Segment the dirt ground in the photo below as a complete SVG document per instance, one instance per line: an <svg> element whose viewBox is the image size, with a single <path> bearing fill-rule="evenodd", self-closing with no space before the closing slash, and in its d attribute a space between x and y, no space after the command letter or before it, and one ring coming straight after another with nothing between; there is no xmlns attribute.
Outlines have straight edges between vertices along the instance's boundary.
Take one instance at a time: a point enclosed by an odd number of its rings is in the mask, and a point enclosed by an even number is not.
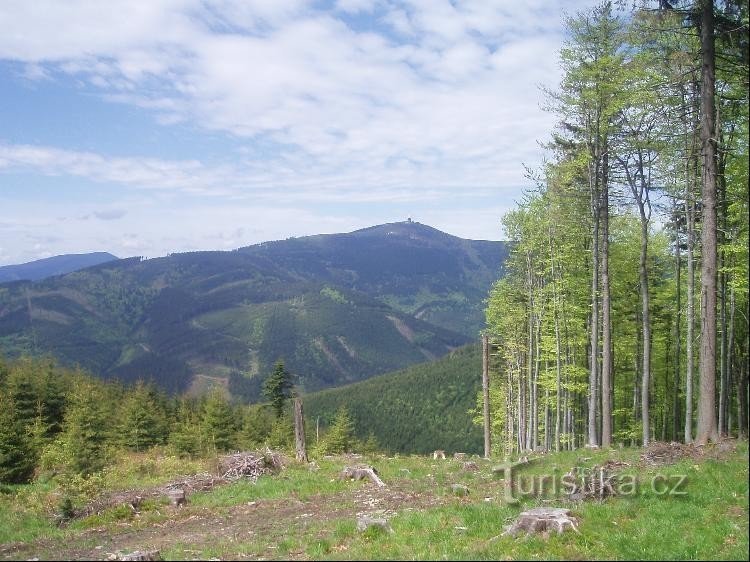
<svg viewBox="0 0 750 562"><path fill-rule="evenodd" d="M387 517L402 511L428 508L459 499L442 497L409 489L408 484L396 482L385 488L379 488L369 483L352 483L351 488L343 492L314 496L303 501L295 498L257 500L240 505L222 508L164 506L160 512L169 516L168 520L143 526L137 521L128 521L80 532L70 541L45 539L27 543L0 546L0 560L101 560L114 559L116 553L157 550L161 551L185 545L183 557L200 559L202 551L218 543L247 543L260 538L267 544L274 545L288 536L305 532L309 527L333 529L325 523L350 518L353 522L359 513L380 514ZM279 559L279 554L270 545L265 552L251 556L239 553L232 558L257 559ZM292 550L284 554L285 559L309 559L305 553ZM325 537L326 530L321 530L321 539Z"/></svg>

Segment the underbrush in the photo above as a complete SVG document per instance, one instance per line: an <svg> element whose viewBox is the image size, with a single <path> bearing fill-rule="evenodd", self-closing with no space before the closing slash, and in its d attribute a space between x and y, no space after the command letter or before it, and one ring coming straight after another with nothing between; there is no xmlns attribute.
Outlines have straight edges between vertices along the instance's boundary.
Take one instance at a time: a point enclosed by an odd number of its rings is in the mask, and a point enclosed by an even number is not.
<svg viewBox="0 0 750 562"><path fill-rule="evenodd" d="M160 537L162 556L169 559L261 557L275 559L708 559L748 559L748 444L740 441L734 451L697 458L687 457L665 464L643 462L643 449L581 450L542 455L514 469L516 503L506 503L504 473L492 470L498 463L472 457L473 466L457 460L437 460L416 456L333 456L305 465L290 461L280 474L261 476L257 482L241 480L189 495L187 508L174 508L164 499L148 499L135 509L123 504L57 527L54 516L66 487L78 486L80 502L87 495L160 485L190 472L211 472L215 460L183 461L158 452L124 455L116 465L77 485L56 477L25 486L6 486L0 494L0 543L32 543L23 553L24 558L66 551L36 549L34 541L44 538L66 548L88 548L84 532L93 528L108 535L114 543L124 527L131 533L150 529L166 520L194 522L194 540L185 543L185 532L172 541L167 532ZM637 483L626 493L606 498L572 502L561 492L530 493L530 482L540 482L550 475L560 475L575 467L592 470L609 463L619 476ZM579 521L578 532L545 537L503 537L503 531L523 509L539 506L568 507ZM338 478L343 467L366 463L375 467L387 487L381 489L366 481L349 481ZM374 528L363 533L356 530L354 510L387 517L392 533ZM227 537L204 523L214 518L235 522L234 534ZM243 511L252 509L264 525L261 533L242 526ZM470 494L460 497L451 492L453 483L467 486Z"/></svg>

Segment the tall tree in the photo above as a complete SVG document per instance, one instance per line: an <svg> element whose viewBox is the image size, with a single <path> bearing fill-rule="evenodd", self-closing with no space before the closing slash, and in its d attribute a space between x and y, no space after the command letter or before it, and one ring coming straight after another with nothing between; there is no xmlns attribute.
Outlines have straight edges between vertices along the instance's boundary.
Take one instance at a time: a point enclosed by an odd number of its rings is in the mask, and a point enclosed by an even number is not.
<svg viewBox="0 0 750 562"><path fill-rule="evenodd" d="M717 325L716 311L717 297L717 181L715 95L715 67L714 0L700 0L701 80L701 127L700 132L702 164L702 225L701 246L702 250L701 273L701 332L699 362L700 392L698 406L698 417L695 443L705 444L709 441L717 441L719 437L716 415L716 347Z"/></svg>
<svg viewBox="0 0 750 562"><path fill-rule="evenodd" d="M263 392L265 397L269 400L277 418L281 418L284 412L284 406L291 395L291 391L294 385L291 374L285 369L283 361L279 360L276 364L274 370L266 380L263 386Z"/></svg>

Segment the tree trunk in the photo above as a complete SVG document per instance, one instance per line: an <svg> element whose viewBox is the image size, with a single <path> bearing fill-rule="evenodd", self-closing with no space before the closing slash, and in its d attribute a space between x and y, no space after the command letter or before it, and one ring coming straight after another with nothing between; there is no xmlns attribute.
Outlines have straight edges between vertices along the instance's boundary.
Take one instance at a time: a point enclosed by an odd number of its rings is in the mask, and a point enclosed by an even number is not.
<svg viewBox="0 0 750 562"><path fill-rule="evenodd" d="M715 123L715 61L713 0L701 0L701 40L702 62L701 115L702 175L702 218L701 310L702 314L699 369L700 382L699 387L698 418L696 436L696 444L705 444L719 439L716 415L716 347L717 325L716 313L717 285L717 181Z"/></svg>
<svg viewBox="0 0 750 562"><path fill-rule="evenodd" d="M639 266L639 275L640 283L642 332L643 336L641 406L641 412L643 423L643 446L648 447L650 438L650 407L649 403L651 370L651 337L650 314L650 297L648 285L648 274L646 265L648 246L648 221L646 217L642 202L638 202L641 215L641 244Z"/></svg>
<svg viewBox="0 0 750 562"><path fill-rule="evenodd" d="M601 443L602 447L611 447L612 441L612 373L611 309L609 271L609 208L608 185L608 158L605 144L605 153L603 157L602 182L602 203L601 207L602 217L601 277L602 303L602 357L601 380Z"/></svg>
<svg viewBox="0 0 750 562"><path fill-rule="evenodd" d="M686 209L687 237L687 293L686 344L686 382L684 440L688 444L692 443L693 439L692 427L693 413L694 345L695 307L695 263L694 254L695 224L695 210L690 186L692 182L688 181L687 194L685 205Z"/></svg>
<svg viewBox="0 0 750 562"><path fill-rule="evenodd" d="M304 422L302 400L298 397L294 397L294 425L295 439L296 459L301 462L308 462L306 448Z"/></svg>
<svg viewBox="0 0 750 562"><path fill-rule="evenodd" d="M599 250L599 234L600 214L598 210L599 202L594 203L596 209L595 213L593 240L591 304L592 304L590 328L591 333L590 340L589 390L588 401L588 443L592 446L598 446L597 429L597 418L599 397L597 391L598 369L599 301L599 289L598 285L599 279L599 265L600 261ZM598 197L598 193L591 197Z"/></svg>
<svg viewBox="0 0 750 562"><path fill-rule="evenodd" d="M681 258L679 232L679 228L676 226L675 235L676 244L675 269L676 297L676 309L674 339L675 344L674 363L673 406L673 416L672 439L676 441L679 437L680 419L680 407L679 396L680 382L681 338Z"/></svg>
<svg viewBox="0 0 750 562"><path fill-rule="evenodd" d="M489 341L488 337L485 333L482 337L483 351L482 387L483 389L483 407L484 429L484 457L489 459L491 452L490 419L489 390Z"/></svg>

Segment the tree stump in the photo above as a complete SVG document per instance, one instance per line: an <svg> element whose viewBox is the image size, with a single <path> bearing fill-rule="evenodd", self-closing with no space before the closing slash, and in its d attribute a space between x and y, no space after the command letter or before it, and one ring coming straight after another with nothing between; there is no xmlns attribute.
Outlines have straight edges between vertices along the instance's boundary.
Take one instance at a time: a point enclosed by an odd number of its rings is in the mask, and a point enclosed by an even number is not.
<svg viewBox="0 0 750 562"><path fill-rule="evenodd" d="M570 510L563 508L553 508L541 507L522 512L514 524L507 528L503 534L515 537L519 533L523 531L528 534L535 533L541 533L548 537L550 532L555 531L560 534L568 530L577 531L578 520L570 515Z"/></svg>
<svg viewBox="0 0 750 562"><path fill-rule="evenodd" d="M116 560L136 562L145 561L161 561L162 559L161 555L159 550L154 550L152 551L135 551L131 553L127 554L120 554L116 555Z"/></svg>
<svg viewBox="0 0 750 562"><path fill-rule="evenodd" d="M366 478L368 479L379 487L386 487L385 483L378 477L375 468L368 466L361 466L357 467L345 467L342 471L339 477L340 479L344 480L348 479L359 480Z"/></svg>
<svg viewBox="0 0 750 562"><path fill-rule="evenodd" d="M296 459L300 462L308 462L306 447L304 422L303 407L301 399L298 397L294 397L294 427L295 441Z"/></svg>
<svg viewBox="0 0 750 562"><path fill-rule="evenodd" d="M459 496L465 496L469 495L469 488L466 486L462 484L454 484L450 487L454 495Z"/></svg>
<svg viewBox="0 0 750 562"><path fill-rule="evenodd" d="M378 528L388 533L393 533L393 530L390 526L385 518L377 518L366 515L362 515L357 517L356 529L360 532L364 532L370 528Z"/></svg>
<svg viewBox="0 0 750 562"><path fill-rule="evenodd" d="M168 490L167 495L169 497L170 501L173 506L180 506L186 503L186 495L184 489L178 489L174 489Z"/></svg>

